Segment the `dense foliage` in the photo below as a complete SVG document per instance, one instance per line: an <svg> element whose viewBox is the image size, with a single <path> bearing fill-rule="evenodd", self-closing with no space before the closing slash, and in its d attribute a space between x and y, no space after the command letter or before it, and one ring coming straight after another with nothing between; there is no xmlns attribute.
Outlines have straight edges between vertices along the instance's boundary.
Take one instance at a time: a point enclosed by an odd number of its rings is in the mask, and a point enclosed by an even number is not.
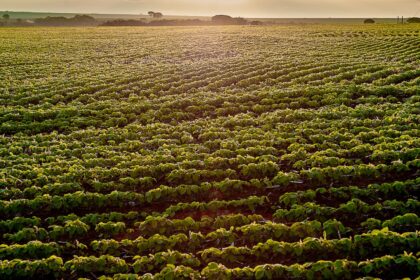
<svg viewBox="0 0 420 280"><path fill-rule="evenodd" d="M420 203L418 199L420 188L420 33L416 25L361 25L188 27L154 28L0 28L0 279L333 279L414 278L420 275Z"/></svg>

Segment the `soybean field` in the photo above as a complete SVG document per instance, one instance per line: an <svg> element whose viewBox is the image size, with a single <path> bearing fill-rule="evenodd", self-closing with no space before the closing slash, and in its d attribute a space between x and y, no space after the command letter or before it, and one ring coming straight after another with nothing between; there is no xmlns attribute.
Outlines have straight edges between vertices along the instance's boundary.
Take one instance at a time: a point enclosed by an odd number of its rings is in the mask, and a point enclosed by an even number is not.
<svg viewBox="0 0 420 280"><path fill-rule="evenodd" d="M420 274L420 77L420 26L416 24L346 24L292 25L274 26L138 27L44 28L0 28L0 279L399 279L416 279Z"/></svg>

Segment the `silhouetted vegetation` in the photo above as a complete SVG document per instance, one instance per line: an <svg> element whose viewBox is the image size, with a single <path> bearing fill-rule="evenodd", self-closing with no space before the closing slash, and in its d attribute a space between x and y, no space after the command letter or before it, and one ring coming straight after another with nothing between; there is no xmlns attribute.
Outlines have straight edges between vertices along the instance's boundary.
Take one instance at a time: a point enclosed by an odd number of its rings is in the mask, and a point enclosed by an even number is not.
<svg viewBox="0 0 420 280"><path fill-rule="evenodd" d="M160 12L156 12L150 11L149 10L148 15L154 18L162 18L163 16L164 15Z"/></svg>
<svg viewBox="0 0 420 280"><path fill-rule="evenodd" d="M3 21L0 21L0 26L8 25L10 17L10 15L8 14L3 14L2 17Z"/></svg>
<svg viewBox="0 0 420 280"><path fill-rule="evenodd" d="M244 25L248 23L244 18L236 17L238 18L232 18L231 16L225 15L217 15L212 17L212 22L216 24L223 25Z"/></svg>
<svg viewBox="0 0 420 280"><path fill-rule="evenodd" d="M375 20L371 19L368 19L364 20L364 23L367 24L374 24L375 22Z"/></svg>
<svg viewBox="0 0 420 280"><path fill-rule="evenodd" d="M102 26L196 26L211 25L212 23L208 21L204 21L197 19L193 19L171 20L156 20L148 22L146 22L142 20L123 20L120 19L116 20L108 21L102 24Z"/></svg>
<svg viewBox="0 0 420 280"><path fill-rule="evenodd" d="M10 22L9 25L18 26L22 27L25 26L30 26L34 25L34 22L29 20L24 20L20 18L17 18L14 22Z"/></svg>
<svg viewBox="0 0 420 280"><path fill-rule="evenodd" d="M420 23L420 18L418 17L413 17L411 18L410 18L406 21L409 23Z"/></svg>
<svg viewBox="0 0 420 280"><path fill-rule="evenodd" d="M155 20L148 22L141 20L122 20L120 19L116 20L108 21L102 24L102 26L198 26L221 25L245 25L249 23L243 18L233 18L229 16L214 16L211 21L207 21L196 19L177 19L169 20L165 19L161 20ZM261 22L254 21L254 25L261 25ZM149 12L149 15L152 15L153 12Z"/></svg>
<svg viewBox="0 0 420 280"><path fill-rule="evenodd" d="M49 17L49 16L45 18L36 19L35 22L36 25L49 26L90 26L97 25L96 19L92 17L87 15L77 15L71 18L59 17Z"/></svg>
<svg viewBox="0 0 420 280"><path fill-rule="evenodd" d="M227 15L216 15L212 17L212 21L218 23L225 23L232 22L233 18Z"/></svg>
<svg viewBox="0 0 420 280"><path fill-rule="evenodd" d="M270 19L258 20L254 19L247 21L246 19L238 17L232 17L228 15L217 15L211 18L202 17L198 18L188 17L165 16L160 12L148 11L147 16L102 14L92 15L79 15L68 13L35 13L4 11L0 11L0 26L203 26L226 25L250 25L255 26L264 25L297 24L340 23L344 24L381 23L395 23L395 18L391 19L379 18L363 20L357 19L330 19L326 18L314 19L304 19L300 18L292 19ZM418 23L420 20L417 16L407 20L408 23Z"/></svg>

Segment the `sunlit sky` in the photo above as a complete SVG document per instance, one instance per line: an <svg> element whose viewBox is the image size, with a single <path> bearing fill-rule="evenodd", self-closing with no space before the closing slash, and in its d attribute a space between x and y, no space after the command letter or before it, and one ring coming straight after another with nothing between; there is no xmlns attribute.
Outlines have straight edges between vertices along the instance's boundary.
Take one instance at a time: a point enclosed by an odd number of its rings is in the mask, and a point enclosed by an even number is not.
<svg viewBox="0 0 420 280"><path fill-rule="evenodd" d="M168 15L202 15L229 14L233 16L256 17L395 17L399 15L403 15L408 17L420 15L420 0L0 0L0 10L21 11L59 12L86 13L104 13L145 14L150 10L163 12Z"/></svg>

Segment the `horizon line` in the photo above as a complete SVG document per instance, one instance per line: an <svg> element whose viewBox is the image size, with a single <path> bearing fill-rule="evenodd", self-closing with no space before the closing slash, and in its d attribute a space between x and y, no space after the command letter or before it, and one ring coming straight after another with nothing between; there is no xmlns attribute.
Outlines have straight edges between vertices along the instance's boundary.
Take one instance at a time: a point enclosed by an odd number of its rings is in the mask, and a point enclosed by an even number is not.
<svg viewBox="0 0 420 280"><path fill-rule="evenodd" d="M139 13L112 13L90 12L70 12L48 11L20 11L4 10L0 10L0 13L36 13L49 14L47 13L56 14L73 14L84 15L82 14L89 15L119 15L124 16L122 15L129 16L148 16L147 14ZM369 16L361 17L362 16L354 17L336 17L332 16L326 17L273 17L248 16L236 16L236 15L232 17L237 17L259 19L363 19L368 17L372 18L381 19L393 19L401 16L397 15L393 17ZM164 16L190 17L211 17L215 15L230 15L228 14L219 13L211 15L199 15L177 14L164 14ZM410 18L410 16L402 15L405 17Z"/></svg>

